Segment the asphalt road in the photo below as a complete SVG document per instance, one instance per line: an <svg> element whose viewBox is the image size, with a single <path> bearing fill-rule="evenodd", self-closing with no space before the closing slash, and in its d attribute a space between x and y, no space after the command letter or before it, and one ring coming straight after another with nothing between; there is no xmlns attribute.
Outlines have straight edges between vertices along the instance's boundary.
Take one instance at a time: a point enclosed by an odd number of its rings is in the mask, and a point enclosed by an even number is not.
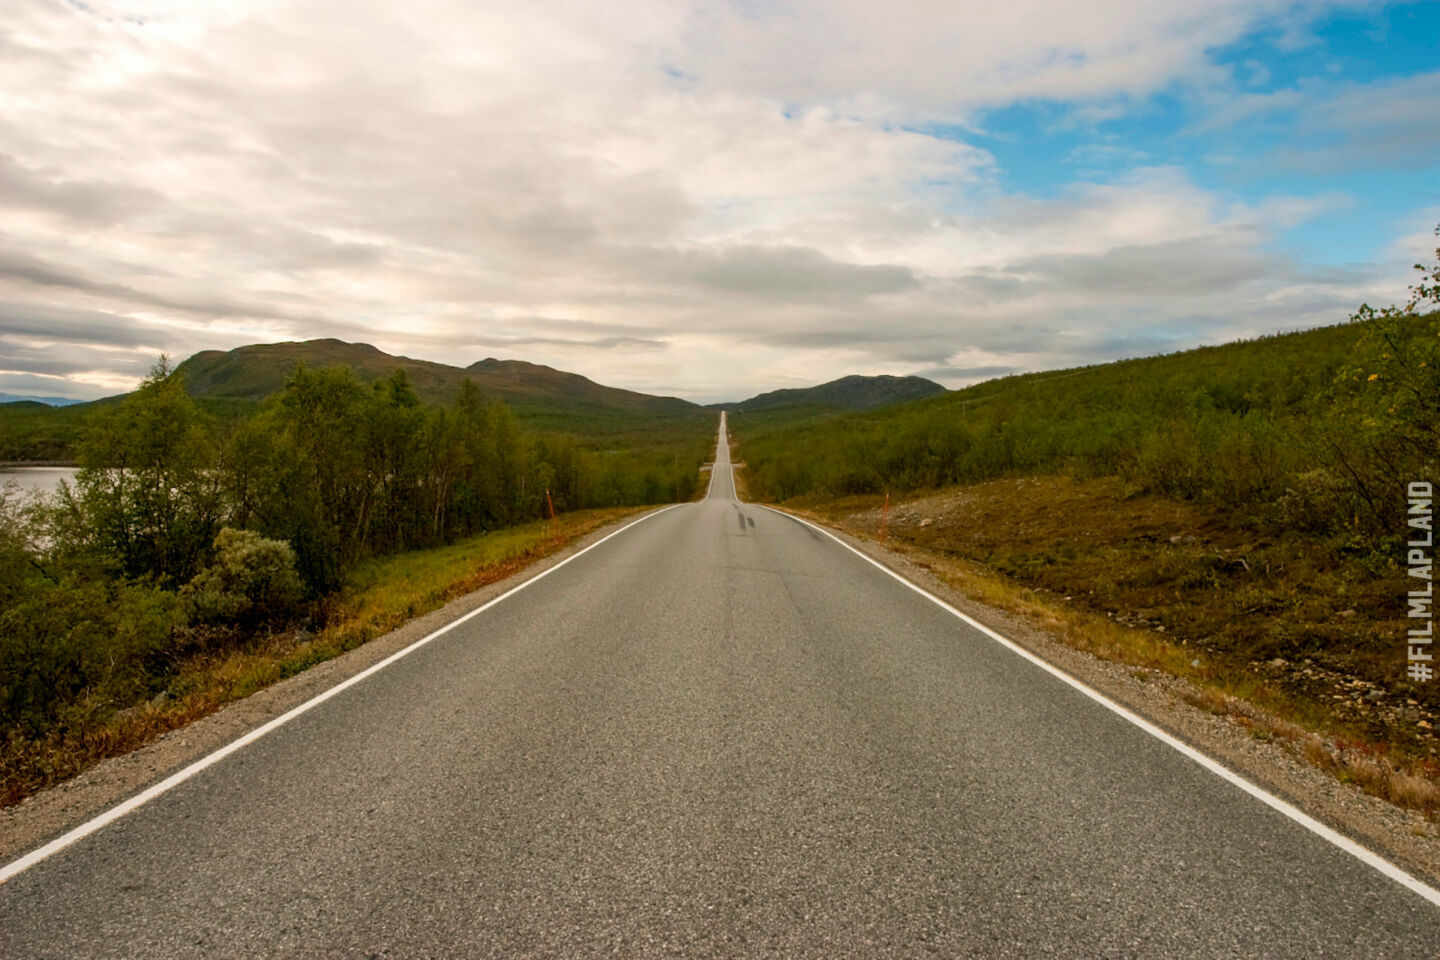
<svg viewBox="0 0 1440 960"><path fill-rule="evenodd" d="M1440 909L1272 810L792 519L734 500L724 454L708 499L653 516L151 802L0 886L0 953L7 957L513 957L528 956L1425 957L1440 955Z"/></svg>

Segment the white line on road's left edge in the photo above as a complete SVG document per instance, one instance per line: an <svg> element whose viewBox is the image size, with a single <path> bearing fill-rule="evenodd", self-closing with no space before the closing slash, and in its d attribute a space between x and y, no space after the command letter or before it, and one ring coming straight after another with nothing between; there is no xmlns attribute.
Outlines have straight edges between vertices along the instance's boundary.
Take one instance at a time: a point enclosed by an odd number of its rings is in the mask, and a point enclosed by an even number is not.
<svg viewBox="0 0 1440 960"><path fill-rule="evenodd" d="M0 885L53 855L150 802L223 759L251 744L333 697L430 643L447 632L484 612L636 525L684 504L677 503L643 515L550 567L348 679L302 703L276 718L194 762L135 796L111 808L48 843L0 868Z"/></svg>

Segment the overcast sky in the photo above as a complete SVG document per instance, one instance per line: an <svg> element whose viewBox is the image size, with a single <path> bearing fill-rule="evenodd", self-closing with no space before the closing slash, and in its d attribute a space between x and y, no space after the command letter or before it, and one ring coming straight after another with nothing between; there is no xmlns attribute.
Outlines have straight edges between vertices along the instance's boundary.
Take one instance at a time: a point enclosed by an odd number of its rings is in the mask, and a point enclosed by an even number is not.
<svg viewBox="0 0 1440 960"><path fill-rule="evenodd" d="M6 0L0 45L0 392L91 398L130 388L162 350L175 356L257 342L334 337L462 366L490 355L545 363L613 385L710 402L857 373L923 374L953 387L1014 371L1062 367L1340 321L1360 302L1399 302L1440 218L1440 4L1155 0L956 2L797 0L563 2L226 0Z"/></svg>

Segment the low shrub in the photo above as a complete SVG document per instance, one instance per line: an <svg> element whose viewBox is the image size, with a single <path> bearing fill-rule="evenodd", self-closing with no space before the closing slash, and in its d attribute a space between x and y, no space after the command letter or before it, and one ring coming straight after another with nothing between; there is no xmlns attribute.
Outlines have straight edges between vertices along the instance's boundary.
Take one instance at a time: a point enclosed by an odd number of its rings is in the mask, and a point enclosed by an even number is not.
<svg viewBox="0 0 1440 960"><path fill-rule="evenodd" d="M295 552L286 541L266 538L253 531L228 528L222 529L215 539L215 560L198 574L182 589L181 594L192 621L199 624L236 624L252 626L287 622L298 613L304 592L302 583L296 571Z"/></svg>

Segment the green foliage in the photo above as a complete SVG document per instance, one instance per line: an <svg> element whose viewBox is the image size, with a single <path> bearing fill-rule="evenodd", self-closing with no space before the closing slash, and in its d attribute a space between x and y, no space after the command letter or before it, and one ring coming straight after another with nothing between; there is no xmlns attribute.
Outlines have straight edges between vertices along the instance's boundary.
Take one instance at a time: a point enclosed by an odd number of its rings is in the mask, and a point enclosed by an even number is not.
<svg viewBox="0 0 1440 960"><path fill-rule="evenodd" d="M54 407L37 402L21 401L0 404L0 461L33 461L68 462L73 460L76 446L86 421L93 411L107 404L103 402Z"/></svg>
<svg viewBox="0 0 1440 960"><path fill-rule="evenodd" d="M83 546L127 578L152 578L166 586L188 581L205 559L223 514L223 499L216 472L217 448L212 423L201 413L163 357L139 388L116 406L97 411L87 424L80 445L81 470L76 477L77 493L70 503L82 516Z"/></svg>
<svg viewBox="0 0 1440 960"><path fill-rule="evenodd" d="M1326 440L1331 458L1356 492L1355 519L1380 534L1401 505L1406 482L1433 478L1440 463L1440 314L1420 315L1419 308L1440 305L1440 265L1429 271L1417 264L1422 276L1405 307L1389 306L1378 310L1363 304L1351 319L1361 330L1351 361L1341 368L1335 382L1336 408L1331 419L1334 429Z"/></svg>
<svg viewBox="0 0 1440 960"><path fill-rule="evenodd" d="M262 537L253 531L228 528L221 529L215 540L215 560L180 591L193 623L257 625L262 622L283 622L298 613L303 595L303 585L295 569L295 554L287 542Z"/></svg>
<svg viewBox="0 0 1440 960"><path fill-rule="evenodd" d="M587 451L569 435L527 434L506 405L485 401L475 384L463 380L451 407L428 407L422 404L403 369L368 386L346 367L313 371L300 366L260 413L237 427L225 448L220 472L234 509L231 522L289 542L296 551L298 569L313 594L329 593L342 583L346 573L360 558L445 543L457 538L545 516L553 504L555 511L661 502L694 494L709 430L688 430L683 445L662 436L650 450Z"/></svg>
<svg viewBox="0 0 1440 960"><path fill-rule="evenodd" d="M63 568L48 562L33 542L34 510L24 508L14 491L0 492L0 741L13 736L33 736L87 714L104 713L146 694L159 659L172 647L176 630L185 620L176 595L152 586L92 576L84 567Z"/></svg>
<svg viewBox="0 0 1440 960"><path fill-rule="evenodd" d="M69 578L53 582L33 576L20 595L0 608L0 721L9 732L34 735L81 713L103 713L132 702L147 693L157 661L171 645L175 630L184 620L176 595L150 586Z"/></svg>

